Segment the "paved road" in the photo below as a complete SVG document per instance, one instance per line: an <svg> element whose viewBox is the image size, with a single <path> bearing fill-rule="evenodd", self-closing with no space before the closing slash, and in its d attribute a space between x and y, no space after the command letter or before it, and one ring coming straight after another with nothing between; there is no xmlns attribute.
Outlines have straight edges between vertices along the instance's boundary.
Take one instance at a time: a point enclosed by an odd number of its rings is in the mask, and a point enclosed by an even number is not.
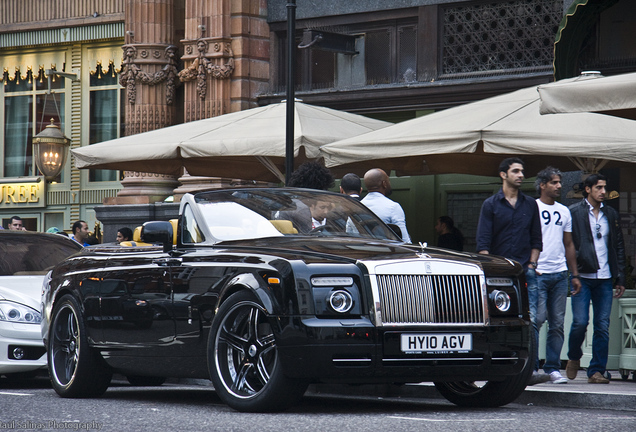
<svg viewBox="0 0 636 432"><path fill-rule="evenodd" d="M323 432L370 431L486 431L490 432L539 430L548 431L626 431L636 429L636 411L601 410L580 408L553 408L517 403L496 409L462 409L440 399L409 399L399 398L327 396L311 395L305 397L300 404L287 412L274 414L248 414L235 412L220 402L212 388L199 385L166 384L160 387L145 388L129 386L125 381L115 381L104 397L96 399L60 399L43 378L26 385L16 385L0 380L0 430L61 430L142 431L276 431L319 431Z"/></svg>

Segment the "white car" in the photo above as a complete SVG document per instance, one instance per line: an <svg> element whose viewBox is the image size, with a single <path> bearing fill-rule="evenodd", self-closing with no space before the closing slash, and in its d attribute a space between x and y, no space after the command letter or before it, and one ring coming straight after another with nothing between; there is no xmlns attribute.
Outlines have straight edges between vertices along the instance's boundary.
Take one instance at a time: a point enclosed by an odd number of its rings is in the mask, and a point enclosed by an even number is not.
<svg viewBox="0 0 636 432"><path fill-rule="evenodd" d="M41 297L43 281L46 274L52 267L80 250L81 246L63 235L44 233L0 230L0 374L10 378L20 378L37 374L38 370L46 368L47 362L40 329L41 315Z"/></svg>

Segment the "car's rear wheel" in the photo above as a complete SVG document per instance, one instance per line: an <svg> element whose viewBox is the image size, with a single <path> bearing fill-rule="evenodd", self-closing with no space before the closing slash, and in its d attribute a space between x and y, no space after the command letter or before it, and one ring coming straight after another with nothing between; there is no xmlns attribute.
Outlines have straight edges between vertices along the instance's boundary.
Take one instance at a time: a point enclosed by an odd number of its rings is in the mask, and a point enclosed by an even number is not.
<svg viewBox="0 0 636 432"><path fill-rule="evenodd" d="M208 344L208 361L211 380L219 397L231 407L239 411L250 412L267 412L284 410L299 400L307 389L307 382L291 379L285 376L278 354L275 338L265 310L254 298L251 293L244 291L231 295L220 307L213 321Z"/></svg>
<svg viewBox="0 0 636 432"><path fill-rule="evenodd" d="M484 381L480 382L470 381L446 382L435 382L435 386L441 395L451 402L459 406L470 407L497 407L505 405L514 401L523 392L534 369L534 362L533 355L531 353L524 368L518 375L506 378L501 381ZM534 352L531 348L528 353Z"/></svg>
<svg viewBox="0 0 636 432"><path fill-rule="evenodd" d="M64 295L55 305L52 316L47 353L50 379L54 389L61 397L91 397L98 396L104 393L108 387L112 377L112 372L98 353L89 347L87 335L80 307L76 299L70 295Z"/></svg>

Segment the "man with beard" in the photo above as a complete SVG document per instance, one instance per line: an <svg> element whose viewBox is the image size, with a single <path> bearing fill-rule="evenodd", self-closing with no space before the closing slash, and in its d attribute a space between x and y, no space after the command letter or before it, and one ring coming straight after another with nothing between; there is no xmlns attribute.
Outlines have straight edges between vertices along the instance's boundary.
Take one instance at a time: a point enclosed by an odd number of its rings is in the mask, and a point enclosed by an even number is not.
<svg viewBox="0 0 636 432"><path fill-rule="evenodd" d="M592 357L587 371L588 383L597 384L606 384L610 382L606 372L608 356L610 315L612 306L612 298L621 298L625 289L625 253L623 237L618 212L611 207L604 204L607 184L607 178L600 174L591 174L584 180L583 201L570 207L572 218L572 235L576 253L581 286L580 292L573 294L571 300L573 320L569 336L568 362L566 368L566 374L569 379L575 379L580 365L580 359L583 353L581 347L585 337L589 319L589 306L592 302L594 314L593 323L594 332L592 346Z"/></svg>
<svg viewBox="0 0 636 432"><path fill-rule="evenodd" d="M563 384L569 381L560 374L561 363L560 356L564 340L564 322L568 291L568 267L571 271L571 284L573 294L577 294L581 286L576 263L576 252L572 238L572 219L569 209L555 200L560 196L562 185L561 181L562 173L554 167L548 167L537 174L535 186L541 197L536 200L538 206L541 224L543 243L543 249L539 257L536 273L537 277L537 289L528 293L531 313L534 317L533 324L537 340L542 325L548 319L548 328L546 346L546 359L543 370L550 375L551 382L555 384ZM539 366L537 355L536 371Z"/></svg>

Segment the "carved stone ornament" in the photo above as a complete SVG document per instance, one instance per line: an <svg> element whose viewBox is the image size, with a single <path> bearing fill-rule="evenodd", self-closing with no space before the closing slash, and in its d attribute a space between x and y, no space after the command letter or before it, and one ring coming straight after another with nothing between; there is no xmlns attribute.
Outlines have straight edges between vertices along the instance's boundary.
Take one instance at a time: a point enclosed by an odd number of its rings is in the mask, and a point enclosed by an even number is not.
<svg viewBox="0 0 636 432"><path fill-rule="evenodd" d="M213 48L216 53L211 55L217 58L228 59L223 65L216 65L214 61L209 59L208 50L208 41L199 38L196 43L198 54L189 67L182 70L178 73L181 83L197 79L197 92L201 100L205 99L207 91L207 77L208 75L215 79L224 79L229 78L234 70L234 62L233 53L230 43L224 42L215 42ZM192 54L193 50L192 45L186 45L186 54Z"/></svg>
<svg viewBox="0 0 636 432"><path fill-rule="evenodd" d="M119 82L122 86L126 87L129 104L135 104L136 100L136 87L137 83L153 86L165 82L166 84L166 102L169 106L174 102L175 90L180 81L177 80L178 72L175 59L176 53L176 47L171 45L165 47L162 53L161 46L155 46L151 47L147 46L140 47L129 44L122 47L124 51L124 56L122 70L120 75ZM149 73L142 70L137 63L149 64L158 62L165 63L162 69L154 73Z"/></svg>

